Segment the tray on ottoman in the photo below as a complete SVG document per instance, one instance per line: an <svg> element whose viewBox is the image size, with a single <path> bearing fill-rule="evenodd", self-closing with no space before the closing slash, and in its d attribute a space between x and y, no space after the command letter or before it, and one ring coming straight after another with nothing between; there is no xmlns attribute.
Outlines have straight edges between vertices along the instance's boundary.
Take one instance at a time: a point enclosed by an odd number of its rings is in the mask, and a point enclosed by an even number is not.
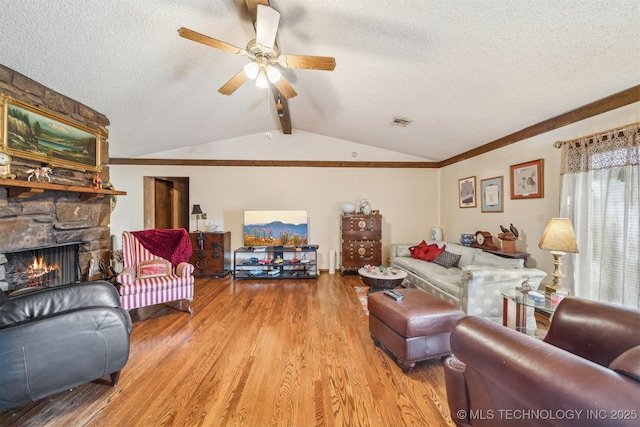
<svg viewBox="0 0 640 427"><path fill-rule="evenodd" d="M386 349L394 355L398 364L407 373L414 367L416 362L444 356L451 354L449 339L453 327L458 320L465 316L464 312L453 305L418 289L395 289L404 296L403 301L397 301L382 293L369 294L368 298L369 320L369 328L371 336L375 344Z"/></svg>

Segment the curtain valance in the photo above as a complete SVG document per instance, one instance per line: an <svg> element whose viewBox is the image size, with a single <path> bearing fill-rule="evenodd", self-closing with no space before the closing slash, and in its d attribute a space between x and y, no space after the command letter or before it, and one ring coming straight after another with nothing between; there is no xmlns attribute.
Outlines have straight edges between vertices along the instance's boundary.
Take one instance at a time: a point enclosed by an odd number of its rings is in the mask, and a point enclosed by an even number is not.
<svg viewBox="0 0 640 427"><path fill-rule="evenodd" d="M640 122L627 126L567 141L557 141L554 145L562 149L561 158L561 175L569 173L575 173L627 165L638 165L640 154Z"/></svg>

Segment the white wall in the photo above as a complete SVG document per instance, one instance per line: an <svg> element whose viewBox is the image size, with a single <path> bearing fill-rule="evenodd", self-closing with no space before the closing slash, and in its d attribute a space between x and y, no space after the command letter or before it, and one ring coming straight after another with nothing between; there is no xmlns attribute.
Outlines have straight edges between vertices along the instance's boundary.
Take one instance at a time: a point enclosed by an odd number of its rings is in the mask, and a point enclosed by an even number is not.
<svg viewBox="0 0 640 427"><path fill-rule="evenodd" d="M243 167L128 166L124 165L111 165L111 181L117 189L127 191L127 196L119 197L117 206L112 216L111 230L118 238L124 230L143 229L143 176L190 177L190 202L200 204L222 229L232 233L232 250L242 245L242 212L246 209L308 209L310 219L310 240L320 245L320 269L328 269L328 249L340 250L340 207L343 202L367 198L373 209L379 209L383 216L383 261L387 263L390 243L417 242L428 237L433 226L443 227L445 239L458 242L460 234L486 230L495 236L500 232L499 225L515 224L521 234L517 249L531 254L528 265L538 267L549 273L553 270L551 255L537 246L541 234L548 219L559 214L559 172L560 150L551 147L555 141L571 139L640 121L640 102L561 128L441 169ZM147 156L162 158L262 158L257 154L278 153L273 159L358 160L418 161L422 160L353 143L300 132L291 141L274 131L270 140L264 135L256 135L222 144L217 143ZM504 213L482 213L479 201L477 208L458 208L458 179L476 175L478 189L481 179L504 176ZM509 199L509 165L544 158L545 196L541 199L515 200ZM352 151L359 153L356 159L351 158ZM194 219L192 229L197 227Z"/></svg>
<svg viewBox="0 0 640 427"><path fill-rule="evenodd" d="M249 135L244 137L214 142L141 156L142 158L205 159L230 160L310 160L318 161L322 160L331 161L398 161L421 162L430 160L422 158L321 135L293 129L292 134L285 135L279 130Z"/></svg>
<svg viewBox="0 0 640 427"><path fill-rule="evenodd" d="M635 103L522 141L462 162L441 169L441 204L442 226L447 239L458 240L461 233L473 233L479 230L488 231L495 237L500 231L499 225L508 226L512 222L519 230L521 235L516 250L531 253L527 266L535 266L549 273L553 271L552 258L548 251L539 249L538 242L549 218L559 216L560 150L553 147L554 142L560 140L569 140L640 121L640 103ZM459 208L457 192L458 179L476 175L478 190L481 180L498 176L504 176L504 213L482 213L479 198L477 208ZM545 181L544 198L538 199L510 200L509 166L538 159L544 158L544 177ZM551 280L550 274L544 282L548 284ZM493 239L498 245L500 241Z"/></svg>
<svg viewBox="0 0 640 427"><path fill-rule="evenodd" d="M119 197L111 219L111 233L118 237L118 244L121 245L120 236L124 230L143 229L143 180L144 176L190 177L190 204L198 203L221 229L232 233L232 250L242 246L242 216L245 209L307 209L309 213L309 231L311 243L320 244L319 259L321 269L328 269L328 253L329 249L340 250L340 216L342 203L367 198L372 208L380 211L383 217L383 263L388 261L389 245L393 242L413 242L429 235L431 227L439 225L439 201L438 170L413 168L331 168L263 167L145 166L111 165L109 178L116 188L127 192L126 196ZM357 151L359 162L381 156L379 150L353 143L343 142L342 156ZM389 153L384 159L392 161L407 161L406 156ZM172 158L199 158L182 152L172 154ZM233 150L241 145L247 151L246 141L235 140ZM185 151L214 151L210 146ZM191 221L191 229L197 229L196 220ZM319 140L316 134L312 139L315 143ZM258 144L268 144L263 139ZM299 145L306 142L298 140Z"/></svg>

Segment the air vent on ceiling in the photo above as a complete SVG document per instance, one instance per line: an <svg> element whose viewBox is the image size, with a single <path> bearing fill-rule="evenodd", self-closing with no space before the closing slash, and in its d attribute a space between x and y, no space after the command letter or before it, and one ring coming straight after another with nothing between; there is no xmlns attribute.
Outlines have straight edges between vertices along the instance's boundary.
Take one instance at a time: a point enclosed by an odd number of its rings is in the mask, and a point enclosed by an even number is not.
<svg viewBox="0 0 640 427"><path fill-rule="evenodd" d="M392 124L398 126L405 127L411 123L413 121L405 118L403 118L395 117L392 122Z"/></svg>

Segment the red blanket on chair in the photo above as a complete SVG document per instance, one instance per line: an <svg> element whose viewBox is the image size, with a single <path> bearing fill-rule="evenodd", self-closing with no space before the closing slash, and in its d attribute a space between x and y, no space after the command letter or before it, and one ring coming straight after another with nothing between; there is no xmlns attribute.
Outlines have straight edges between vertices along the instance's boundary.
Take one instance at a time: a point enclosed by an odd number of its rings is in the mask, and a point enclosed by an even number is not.
<svg viewBox="0 0 640 427"><path fill-rule="evenodd" d="M175 268L181 262L187 262L192 254L192 248L188 232L182 229L153 229L131 232L148 251L157 256L170 261Z"/></svg>

